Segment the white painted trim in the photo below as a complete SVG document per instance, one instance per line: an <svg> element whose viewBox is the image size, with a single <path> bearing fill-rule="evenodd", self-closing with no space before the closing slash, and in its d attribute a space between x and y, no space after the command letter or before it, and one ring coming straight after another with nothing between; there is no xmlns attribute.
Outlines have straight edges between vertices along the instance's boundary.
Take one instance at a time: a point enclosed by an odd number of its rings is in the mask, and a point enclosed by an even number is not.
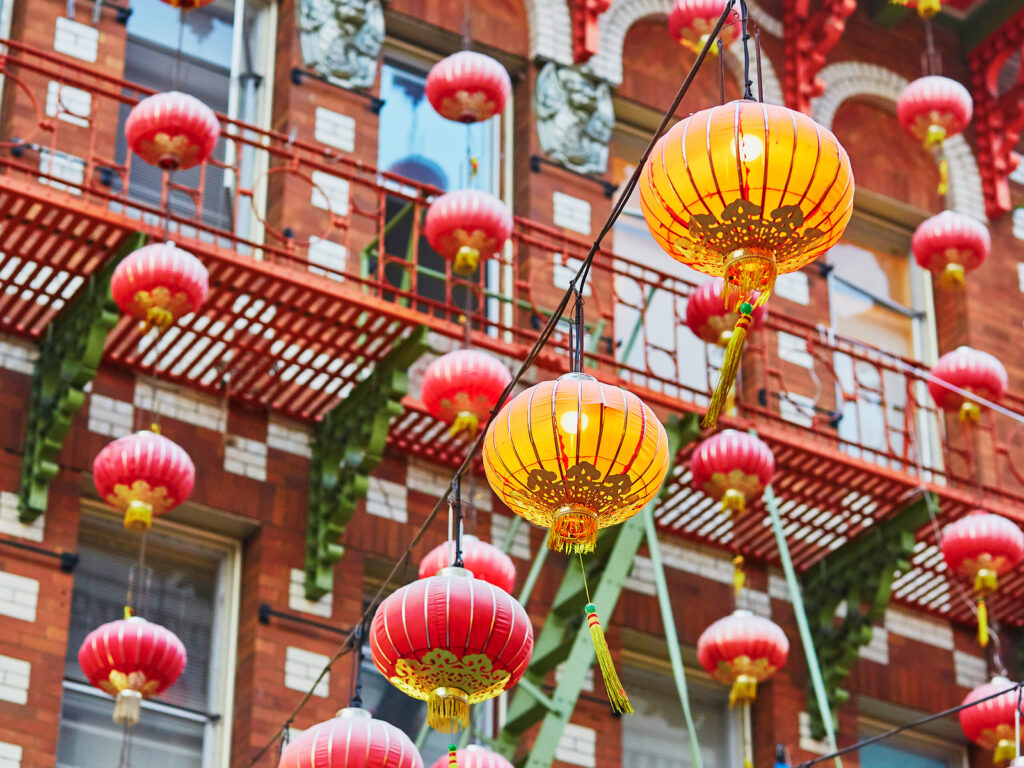
<svg viewBox="0 0 1024 768"><path fill-rule="evenodd" d="M567 0L524 0L529 23L530 51L531 58L539 58L549 59L563 65L572 65L572 33L571 18Z"/></svg>

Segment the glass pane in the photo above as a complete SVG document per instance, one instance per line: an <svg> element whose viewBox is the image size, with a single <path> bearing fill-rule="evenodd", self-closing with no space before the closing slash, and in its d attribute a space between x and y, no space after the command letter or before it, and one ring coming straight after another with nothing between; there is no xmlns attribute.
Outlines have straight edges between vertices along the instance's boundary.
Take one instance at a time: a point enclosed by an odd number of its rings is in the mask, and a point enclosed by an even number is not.
<svg viewBox="0 0 1024 768"><path fill-rule="evenodd" d="M217 550L151 531L146 540L146 567L151 579L144 610L142 600L136 599L137 614L162 625L177 634L187 648L188 664L180 679L159 698L162 703L184 707L204 713L209 711L211 649L214 638L213 624L218 601L218 583L223 554ZM120 521L83 517L78 542L80 561L75 573L65 677L87 683L78 664L77 652L86 635L101 624L122 617L129 583L138 563L140 536L125 533ZM101 699L109 714L114 704L110 699ZM139 579L134 578L134 588L138 595Z"/></svg>
<svg viewBox="0 0 1024 768"><path fill-rule="evenodd" d="M436 113L425 96L425 74L392 61L384 61L381 75L381 98L385 101L380 116L380 130L378 144L378 167L382 170L435 186L446 191L470 187L497 193L497 180L493 171L494 153L499 119L466 125L447 120ZM478 160L478 171L474 179L470 177L471 158Z"/></svg>
<svg viewBox="0 0 1024 768"><path fill-rule="evenodd" d="M635 715L621 719L623 768L687 768L693 765L680 702L666 674L643 668L622 666L622 681L634 707ZM704 768L727 768L731 766L730 723L727 688L716 689L690 684L689 689L691 708L699 738Z"/></svg>
<svg viewBox="0 0 1024 768"><path fill-rule="evenodd" d="M171 52L180 51L182 58L196 58L224 69L230 68L232 53L233 4L230 0L187 11L174 8L161 0L132 0L132 13L128 20L127 31L129 36L146 41ZM174 75L172 70L167 73L168 77ZM181 83L192 83L182 78ZM178 86L179 91L186 88Z"/></svg>
<svg viewBox="0 0 1024 768"><path fill-rule="evenodd" d="M893 768L897 766L901 768L948 768L953 764L950 760L939 757L923 755L902 747L878 743L866 746L859 751L859 760L861 768Z"/></svg>
<svg viewBox="0 0 1024 768"><path fill-rule="evenodd" d="M71 690L65 690L62 703L61 724L56 764L57 768L107 768L118 765L126 731L111 721L112 705L109 699ZM201 768L202 764L204 725L144 708L138 724L131 729L131 766L157 765L161 768Z"/></svg>

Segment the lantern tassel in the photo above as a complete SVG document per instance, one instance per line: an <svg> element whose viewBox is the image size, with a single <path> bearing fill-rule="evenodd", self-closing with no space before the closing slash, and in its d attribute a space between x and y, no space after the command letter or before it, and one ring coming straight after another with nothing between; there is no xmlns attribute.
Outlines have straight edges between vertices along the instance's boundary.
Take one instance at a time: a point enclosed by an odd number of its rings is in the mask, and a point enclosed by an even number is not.
<svg viewBox="0 0 1024 768"><path fill-rule="evenodd" d="M948 263L943 270L940 280L941 286L947 289L962 288L965 284L965 270L962 264L956 263Z"/></svg>
<svg viewBox="0 0 1024 768"><path fill-rule="evenodd" d="M441 733L454 733L469 726L469 701L468 696L465 692L455 688L437 688L430 693L428 700L427 722L430 727Z"/></svg>
<svg viewBox="0 0 1024 768"><path fill-rule="evenodd" d="M583 554L593 552L595 548L598 530L596 513L585 507L578 505L567 505L567 507L559 511L551 525L547 541L547 545L549 549L570 554Z"/></svg>
<svg viewBox="0 0 1024 768"><path fill-rule="evenodd" d="M978 602L978 641L982 648L987 647L989 640L989 634L986 602L984 597L979 597Z"/></svg>
<svg viewBox="0 0 1024 768"><path fill-rule="evenodd" d="M721 509L727 516L731 517L733 512L738 516L745 511L745 502L746 498L744 493L736 489L730 488L725 491L721 500Z"/></svg>
<svg viewBox="0 0 1024 768"><path fill-rule="evenodd" d="M457 745L453 743L449 745L449 751L448 762L449 768L458 768L457 753Z"/></svg>
<svg viewBox="0 0 1024 768"><path fill-rule="evenodd" d="M993 761L994 765L1003 765L1013 760L1016 755L1016 746L1014 740L1008 739L1001 739L998 742L993 755Z"/></svg>
<svg viewBox="0 0 1024 768"><path fill-rule="evenodd" d="M115 706L112 720L116 723L127 727L131 727L138 723L140 716L142 696L140 692L132 689L125 689L118 692L115 701Z"/></svg>
<svg viewBox="0 0 1024 768"><path fill-rule="evenodd" d="M452 270L456 274L462 276L472 275L476 271L480 257L480 253L478 249L468 246L461 246L456 254Z"/></svg>
<svg viewBox="0 0 1024 768"><path fill-rule="evenodd" d="M469 411L461 411L456 417L450 428L448 433L450 437L455 438L461 436L471 440L477 433L479 428L479 420L477 416Z"/></svg>
<svg viewBox="0 0 1024 768"><path fill-rule="evenodd" d="M738 675L730 691L729 706L732 707L738 704L748 704L756 699L757 687L757 679L752 676L743 674Z"/></svg>
<svg viewBox="0 0 1024 768"><path fill-rule="evenodd" d="M736 555L732 561L734 567L733 580L733 584L735 595L739 595L745 583L745 576L744 565L745 561L742 555Z"/></svg>
<svg viewBox="0 0 1024 768"><path fill-rule="evenodd" d="M944 154L939 163L940 180L937 191L940 196L944 196L948 194L949 188L949 164Z"/></svg>
<svg viewBox="0 0 1024 768"><path fill-rule="evenodd" d="M980 419L980 405L972 400L965 400L962 404L959 413L959 421L963 423L977 423Z"/></svg>
<svg viewBox="0 0 1024 768"><path fill-rule="evenodd" d="M605 686L609 702L614 712L621 714L632 714L634 710L618 676L603 630L596 612L596 606L592 603L588 603L585 608L597 660Z"/></svg>
<svg viewBox="0 0 1024 768"><path fill-rule="evenodd" d="M744 302L740 307L740 315L735 325L733 334L725 351L724 357L718 380L706 413L701 422L701 428L706 429L712 429L717 425L718 419L726 403L728 395L735 381L742 355L744 344L752 319L751 315L753 308L749 302Z"/></svg>

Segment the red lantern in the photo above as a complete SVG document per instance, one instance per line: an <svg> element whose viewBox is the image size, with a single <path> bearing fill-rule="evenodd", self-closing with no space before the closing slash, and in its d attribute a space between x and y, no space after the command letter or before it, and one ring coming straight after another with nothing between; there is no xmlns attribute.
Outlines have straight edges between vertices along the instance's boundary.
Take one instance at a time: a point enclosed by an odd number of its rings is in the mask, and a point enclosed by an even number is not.
<svg viewBox="0 0 1024 768"><path fill-rule="evenodd" d="M188 454L174 442L154 432L142 431L113 441L105 446L96 457L93 464L94 483L101 497L110 504L125 513L124 526L130 530L145 531L151 528L152 515L160 515L174 508L189 496L193 488L195 476L195 468Z"/></svg>
<svg viewBox="0 0 1024 768"><path fill-rule="evenodd" d="M1006 518L980 510L976 510L943 529L941 546L943 555L949 570L973 581L973 587L978 599L979 642L985 647L988 640L986 598L998 589L998 576L1011 570L1024 560L1024 535L1016 524Z"/></svg>
<svg viewBox="0 0 1024 768"><path fill-rule="evenodd" d="M669 33L679 42L695 52L699 52L705 44L726 5L726 0L675 0L669 13L668 22ZM738 38L740 16L735 6L730 12L720 32L723 45L727 46ZM712 46L709 51L714 55L718 54L717 46Z"/></svg>
<svg viewBox="0 0 1024 768"><path fill-rule="evenodd" d="M450 352L434 360L425 371L422 383L421 398L430 414L451 426L450 434L471 438L475 436L481 423L486 423L492 410L511 381L511 376L505 365L492 355L476 349L464 349Z"/></svg>
<svg viewBox="0 0 1024 768"><path fill-rule="evenodd" d="M994 765L1002 765L1016 756L1015 716L1018 694L1012 682L1005 677L997 676L989 682L974 689L964 698L963 705L989 697L995 697L959 711L959 718L962 729L967 739L983 748L994 752L993 761ZM1003 695L996 696L1000 691L1005 691Z"/></svg>
<svg viewBox="0 0 1024 768"><path fill-rule="evenodd" d="M506 207L497 197L478 190L467 189L447 193L437 198L430 206L424 219L424 233L431 247L443 257L454 262L453 271L460 275L471 275L477 268L480 258L491 259L501 250L512 232L513 220Z"/></svg>
<svg viewBox="0 0 1024 768"><path fill-rule="evenodd" d="M449 755L444 755L433 764L432 768L473 768L513 768L513 764L501 755L477 745L470 745L465 748L458 749L456 755L456 766L451 766Z"/></svg>
<svg viewBox="0 0 1024 768"><path fill-rule="evenodd" d="M473 123L486 120L502 112L511 93L511 81L507 72L501 64L492 58L476 52L462 51L449 56L434 65L428 74L425 86L427 98L438 113L447 119L464 123Z"/></svg>
<svg viewBox="0 0 1024 768"><path fill-rule="evenodd" d="M138 722L141 699L159 695L174 683L185 669L187 658L186 651L180 639L168 629L138 617L106 623L88 634L78 652L79 663L90 684L116 697L113 719L117 723L130 726Z"/></svg>
<svg viewBox="0 0 1024 768"><path fill-rule="evenodd" d="M738 314L729 307L722 292L724 284L723 279L715 279L700 286L692 293L687 302L686 315L686 324L693 333L707 343L725 347L731 338ZM764 328L767 318L767 307L762 305L753 308L750 332Z"/></svg>
<svg viewBox="0 0 1024 768"><path fill-rule="evenodd" d="M160 0L163 2L175 8L179 8L186 11L191 10L209 5L217 0Z"/></svg>
<svg viewBox="0 0 1024 768"><path fill-rule="evenodd" d="M374 718L367 710L355 707L341 709L334 718L320 723L304 731L286 746L281 755L278 768L423 768L423 761L414 744L404 732L389 723Z"/></svg>
<svg viewBox="0 0 1024 768"><path fill-rule="evenodd" d="M464 566L473 576L497 587L505 592L511 593L515 587L516 569L510 557L493 544L482 541L473 535L463 535L462 540ZM446 542L431 550L422 560L419 567L419 578L423 579L434 575L451 564L450 558L455 549Z"/></svg>
<svg viewBox="0 0 1024 768"><path fill-rule="evenodd" d="M699 662L710 675L720 682L731 686L730 705L753 701L756 697L757 684L768 679L785 664L789 649L788 639L780 627L768 619L754 615L748 610L737 610L732 614L715 622L705 630L698 640L697 654Z"/></svg>
<svg viewBox="0 0 1024 768"><path fill-rule="evenodd" d="M148 245L129 254L116 268L111 279L111 290L114 300L122 310L144 322L146 326L167 330L179 317L199 311L209 292L208 273L202 262L190 253L168 242Z"/></svg>
<svg viewBox="0 0 1024 768"><path fill-rule="evenodd" d="M776 467L771 449L756 436L740 431L728 429L711 436L698 445L691 456L691 469L693 485L710 497L721 502L723 512L740 514L745 511L747 502L758 497L766 485L771 482Z"/></svg>
<svg viewBox="0 0 1024 768"><path fill-rule="evenodd" d="M220 135L220 123L214 112L199 100L182 92L172 91L150 96L140 101L130 112L125 124L125 135L129 147L146 162L169 171L188 169L209 159Z"/></svg>
<svg viewBox="0 0 1024 768"><path fill-rule="evenodd" d="M917 264L932 272L941 274L942 285L948 288L965 285L965 272L977 269L986 259L990 250L990 235L987 227L972 217L948 210L924 221L915 231L911 245Z"/></svg>
<svg viewBox="0 0 1024 768"><path fill-rule="evenodd" d="M923 142L926 148L939 144L946 139L962 132L970 122L973 109L971 96L967 89L957 81L941 76L926 76L913 81L904 88L897 101L897 115L900 125L909 133Z"/></svg>
<svg viewBox="0 0 1024 768"><path fill-rule="evenodd" d="M940 382L944 382L996 403L1001 400L1008 386L1008 376L1005 368L999 360L990 354L964 345L941 357L930 372L931 378L939 381L928 380L927 384L930 395L940 409L951 412L959 410L960 421L975 423L980 419L980 404L944 386Z"/></svg>
<svg viewBox="0 0 1024 768"><path fill-rule="evenodd" d="M533 650L533 630L524 608L506 592L471 575L465 568L447 568L438 575L416 581L399 589L382 602L370 626L370 643L374 662L380 672L398 689L411 696L428 702L427 724L440 731L452 732L469 725L469 705L495 697L517 683L527 668Z"/></svg>

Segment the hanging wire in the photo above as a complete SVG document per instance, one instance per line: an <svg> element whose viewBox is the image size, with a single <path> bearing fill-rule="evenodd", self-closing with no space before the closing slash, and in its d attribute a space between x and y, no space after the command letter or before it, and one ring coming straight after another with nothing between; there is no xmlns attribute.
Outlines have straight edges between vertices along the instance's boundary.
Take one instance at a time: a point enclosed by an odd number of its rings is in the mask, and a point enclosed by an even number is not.
<svg viewBox="0 0 1024 768"><path fill-rule="evenodd" d="M583 369L584 323L583 297L580 290L574 289L575 297L574 316L571 328L570 351L571 368L572 372L581 373Z"/></svg>
<svg viewBox="0 0 1024 768"><path fill-rule="evenodd" d="M361 675L363 655L362 654L363 642L366 632L366 627L365 622L358 625L352 637L353 652L352 676L349 706L354 707L361 708L363 705L361 694L362 684Z"/></svg>
<svg viewBox="0 0 1024 768"><path fill-rule="evenodd" d="M755 100L751 90L752 82L750 75L750 60L749 41L751 37L748 31L748 21L749 19L747 6L745 0L739 0L741 12L741 32L743 48L743 56L744 90L743 99L748 100Z"/></svg>
<svg viewBox="0 0 1024 768"><path fill-rule="evenodd" d="M462 544L463 514L461 499L461 477L457 475L452 482L451 490L452 504L454 511L454 522L455 530L454 535L455 549L453 561L453 567L460 568L464 568Z"/></svg>

